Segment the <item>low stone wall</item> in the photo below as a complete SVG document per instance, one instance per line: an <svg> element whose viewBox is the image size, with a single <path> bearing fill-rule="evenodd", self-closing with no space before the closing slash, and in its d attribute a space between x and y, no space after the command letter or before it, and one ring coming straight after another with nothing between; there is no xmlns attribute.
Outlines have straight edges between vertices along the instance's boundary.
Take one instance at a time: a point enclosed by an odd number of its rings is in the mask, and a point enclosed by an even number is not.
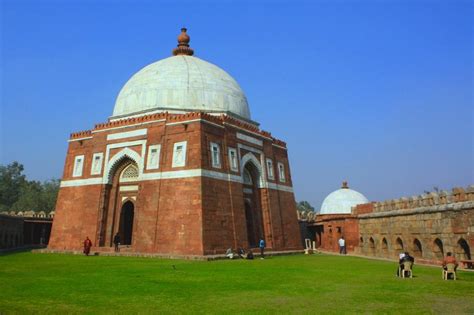
<svg viewBox="0 0 474 315"><path fill-rule="evenodd" d="M225 254L213 255L186 255L164 254L149 253L129 252L120 252L118 253L106 251L92 251L90 255L93 256L111 256L134 257L152 258L165 259L172 259L195 260L210 261L215 260L228 259ZM65 250L37 249L31 251L34 253L61 254L84 255L82 251ZM265 251L265 257L288 255L302 254L305 252L302 250L290 250L286 251ZM255 259L259 259L260 253L256 250L253 251Z"/></svg>
<svg viewBox="0 0 474 315"><path fill-rule="evenodd" d="M347 251L357 255L397 260L401 252L407 251L416 258L416 261L431 264L439 264L447 252L452 252L458 260L473 260L471 251L474 247L474 184L465 188L456 187L450 191L429 192L423 195L358 205L352 209L352 214L340 215L319 215L303 212L298 213L299 220L304 222L307 229L313 229L315 240L321 250L334 252L338 251L337 241L341 236L345 236Z"/></svg>
<svg viewBox="0 0 474 315"><path fill-rule="evenodd" d="M19 217L9 216L11 215L0 214L0 249L8 249L15 248L23 246L23 218Z"/></svg>
<svg viewBox="0 0 474 315"><path fill-rule="evenodd" d="M457 259L471 259L471 249L474 245L474 201L462 201L459 202L385 211L379 211L358 215L360 239L358 248L354 252L362 255L396 259L400 252L407 251L417 259L429 263L439 263L448 251L453 253Z"/></svg>

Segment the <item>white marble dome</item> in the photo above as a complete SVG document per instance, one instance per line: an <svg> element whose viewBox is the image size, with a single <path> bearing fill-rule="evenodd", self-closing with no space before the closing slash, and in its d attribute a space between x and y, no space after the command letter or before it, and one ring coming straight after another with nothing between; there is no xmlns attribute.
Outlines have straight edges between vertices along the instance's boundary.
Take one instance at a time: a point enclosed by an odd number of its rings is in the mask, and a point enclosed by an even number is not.
<svg viewBox="0 0 474 315"><path fill-rule="evenodd" d="M213 113L230 113L250 121L250 112L246 97L239 85L230 75L220 68L199 58L187 55L177 55L153 63L145 67L132 76L120 91L115 104L112 119L143 114L167 111L171 113L179 113L197 111L201 111Z"/></svg>
<svg viewBox="0 0 474 315"><path fill-rule="evenodd" d="M344 182L341 189L335 191L329 194L324 200L321 207L320 214L351 214L351 208L359 204L369 203L369 200L362 194L354 190L348 188L347 184L348 183Z"/></svg>

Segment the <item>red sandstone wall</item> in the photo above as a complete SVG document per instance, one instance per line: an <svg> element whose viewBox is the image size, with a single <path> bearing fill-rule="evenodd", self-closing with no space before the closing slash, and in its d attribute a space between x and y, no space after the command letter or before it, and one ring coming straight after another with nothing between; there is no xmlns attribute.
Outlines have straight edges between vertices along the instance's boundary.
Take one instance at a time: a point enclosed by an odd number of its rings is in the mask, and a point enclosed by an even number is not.
<svg viewBox="0 0 474 315"><path fill-rule="evenodd" d="M297 218L296 205L293 193L275 190L266 190L264 201L269 209L271 214L271 218L270 220L273 232L272 247L276 250L285 250L300 249L302 248L301 237Z"/></svg>
<svg viewBox="0 0 474 315"><path fill-rule="evenodd" d="M317 215L316 224L323 226L323 232L321 235L321 249L328 251L339 252L338 240L343 236L346 241L346 250L352 253L359 243L359 227L357 218L351 215L343 214L329 214L327 215Z"/></svg>
<svg viewBox="0 0 474 315"><path fill-rule="evenodd" d="M102 185L87 185L89 186L71 187L62 187L59 192L58 197L49 245L48 247L52 249L82 249L82 243L86 237L90 238L95 245L97 243L96 234L100 194Z"/></svg>
<svg viewBox="0 0 474 315"><path fill-rule="evenodd" d="M159 206L155 215L156 229L152 221L142 224L142 228L154 234L156 230L156 242L154 247L142 245L137 245L137 251L143 250L145 251L152 250L161 253L188 254L199 255L203 255L202 206L201 200L202 196L202 184L198 177L182 179L162 180L159 197L151 197L152 193L148 195L150 199L159 198ZM148 188L151 193L154 189L152 186ZM148 208L153 208L151 204L147 204ZM144 212L143 216L148 216Z"/></svg>
<svg viewBox="0 0 474 315"><path fill-rule="evenodd" d="M204 254L210 254L223 253L228 248L247 247L247 241L245 221L245 216L242 191L241 185L238 183L224 182L208 178L203 178L203 213L203 234Z"/></svg>
<svg viewBox="0 0 474 315"><path fill-rule="evenodd" d="M203 177L141 181L135 203L132 247L134 251L200 255L222 252L229 247L246 246L247 240L245 214L242 190L242 184ZM286 150L272 145L286 146L283 142L272 138L268 133L225 117L206 117L223 127L200 122L166 125L166 122L200 118L201 113L185 115L151 115L170 120L128 127L121 121L97 125L94 133L88 131L72 135L72 139L93 138L70 142L62 180L72 180L102 177L105 170L103 165L102 174L90 176L92 153L103 152L105 159L106 145L147 139L147 146L161 143L160 172L175 171L197 168L240 175L240 171L231 171L228 160L228 147L237 148L238 143L263 151L265 156L273 159L275 178L270 183L291 187L291 177ZM54 249L81 249L84 238L88 235L97 246L98 219L102 185L88 185L75 187L62 187L59 193L50 245ZM293 193L274 190L261 189L261 202L263 207L265 232L268 246L278 250L301 248L300 237ZM173 144L181 141L187 141L186 167L172 168ZM125 139L107 140L107 134L147 128L147 135L129 137ZM218 169L211 167L210 141L220 144L222 168ZM245 128L253 131L247 135L254 137L264 136L263 147L236 138L236 132L246 133ZM75 156L84 154L85 158L82 176L73 178L72 173ZM277 162L285 164L286 183L278 181ZM113 231L109 225L105 246L109 246ZM115 148L109 151L110 159L123 148ZM139 145L128 147L140 155L142 151ZM146 121L148 117L129 120L135 122ZM221 124L224 120L240 127ZM106 127L127 127L103 131ZM148 150L145 150L144 160L146 164ZM128 194L118 193L120 199ZM144 173L157 172L145 169ZM114 211L109 204L109 214ZM260 161L260 154L255 154Z"/></svg>
<svg viewBox="0 0 474 315"><path fill-rule="evenodd" d="M368 203L366 204L362 204L356 205L356 206L353 212L354 215L358 215L363 214L370 213L374 212L374 204L372 203Z"/></svg>

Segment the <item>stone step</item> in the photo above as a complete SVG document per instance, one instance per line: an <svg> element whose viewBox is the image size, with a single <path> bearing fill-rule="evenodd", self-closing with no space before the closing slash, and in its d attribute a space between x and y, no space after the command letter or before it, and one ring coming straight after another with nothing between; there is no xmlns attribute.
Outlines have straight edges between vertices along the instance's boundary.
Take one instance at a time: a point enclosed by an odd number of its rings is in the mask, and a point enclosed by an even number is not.
<svg viewBox="0 0 474 315"><path fill-rule="evenodd" d="M115 252L115 248L113 247L99 247L95 246L97 247L91 247L91 252L94 253L113 253ZM120 252L133 252L133 248L129 245L120 245L119 248L120 248Z"/></svg>

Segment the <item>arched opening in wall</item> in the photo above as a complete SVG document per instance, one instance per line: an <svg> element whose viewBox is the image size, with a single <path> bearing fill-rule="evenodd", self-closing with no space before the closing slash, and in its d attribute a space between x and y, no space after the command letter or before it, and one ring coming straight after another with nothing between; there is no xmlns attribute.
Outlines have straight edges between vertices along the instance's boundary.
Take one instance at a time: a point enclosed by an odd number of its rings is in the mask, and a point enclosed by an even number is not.
<svg viewBox="0 0 474 315"><path fill-rule="evenodd" d="M360 252L363 254L365 254L365 246L364 239L361 235L359 239L359 244Z"/></svg>
<svg viewBox="0 0 474 315"><path fill-rule="evenodd" d="M372 236L371 238L370 236L369 243L369 253L372 255L374 255L376 250L375 241Z"/></svg>
<svg viewBox="0 0 474 315"><path fill-rule="evenodd" d="M458 241L457 256L462 260L471 260L471 255L470 248L466 240L462 238Z"/></svg>
<svg viewBox="0 0 474 315"><path fill-rule="evenodd" d="M109 183L102 192L104 202L100 224L99 234L100 246L113 246L113 238L117 232L120 236L120 243L124 245L132 245L133 226L136 209L136 204L133 202L138 199L139 189L138 181L140 172L137 163L126 155L122 158L115 162L110 171L110 178Z"/></svg>
<svg viewBox="0 0 474 315"><path fill-rule="evenodd" d="M387 257L389 252L388 249L388 243L385 237L384 237L382 241L381 247L382 251L382 255L385 257Z"/></svg>
<svg viewBox="0 0 474 315"><path fill-rule="evenodd" d="M419 258L421 258L423 255L422 246L421 242L417 239L415 238L413 242L413 256Z"/></svg>
<svg viewBox="0 0 474 315"><path fill-rule="evenodd" d="M438 238L437 237L434 241L433 246L433 251L434 255L437 260L442 260L444 257L444 250L442 241Z"/></svg>
<svg viewBox="0 0 474 315"><path fill-rule="evenodd" d="M402 240L399 236L396 240L394 248L396 252L396 254L399 254L403 252L404 250L404 245Z"/></svg>
<svg viewBox="0 0 474 315"><path fill-rule="evenodd" d="M133 228L134 214L134 204L130 201L126 201L123 205L121 210L119 228L119 234L123 245L131 245L132 243Z"/></svg>
<svg viewBox="0 0 474 315"><path fill-rule="evenodd" d="M261 175L259 170L252 160L249 160L245 165L243 169L243 191L245 211L245 216L247 232L248 247L250 248L257 247L260 238L265 238L264 231L263 218L260 192L259 188L260 178Z"/></svg>

